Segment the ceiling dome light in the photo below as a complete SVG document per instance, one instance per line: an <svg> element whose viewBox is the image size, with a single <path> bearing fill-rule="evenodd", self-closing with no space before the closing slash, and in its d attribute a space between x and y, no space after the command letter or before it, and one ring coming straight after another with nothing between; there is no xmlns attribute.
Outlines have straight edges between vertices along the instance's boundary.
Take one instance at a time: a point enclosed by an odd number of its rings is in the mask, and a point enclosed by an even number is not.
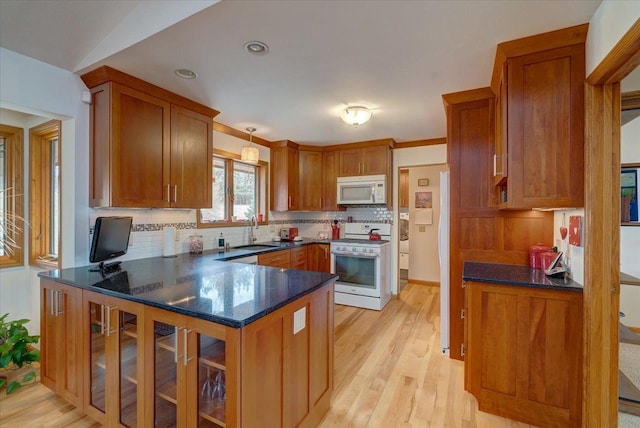
<svg viewBox="0 0 640 428"><path fill-rule="evenodd" d="M197 73L191 70L187 69L175 69L175 74L180 77L186 79L194 79L198 77Z"/></svg>
<svg viewBox="0 0 640 428"><path fill-rule="evenodd" d="M241 160L248 163L257 164L259 160L259 151L257 147L252 146L252 135L254 131L255 133L256 128L250 127L245 128L249 133L249 146L243 146L241 153Z"/></svg>
<svg viewBox="0 0 640 428"><path fill-rule="evenodd" d="M246 51L252 54L257 55L265 55L269 52L269 48L265 43L258 41L251 41L246 43L245 42L244 48Z"/></svg>
<svg viewBox="0 0 640 428"><path fill-rule="evenodd" d="M341 119L346 123L352 126L357 127L365 123L371 119L373 112L367 108L362 106L350 106L343 111L341 115Z"/></svg>

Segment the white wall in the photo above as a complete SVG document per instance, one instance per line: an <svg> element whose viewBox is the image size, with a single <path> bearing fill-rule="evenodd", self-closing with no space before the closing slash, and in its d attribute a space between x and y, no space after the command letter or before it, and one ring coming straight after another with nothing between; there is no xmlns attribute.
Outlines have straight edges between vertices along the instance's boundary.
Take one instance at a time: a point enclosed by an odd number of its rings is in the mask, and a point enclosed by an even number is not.
<svg viewBox="0 0 640 428"><path fill-rule="evenodd" d="M63 267L75 266L89 252L85 233L88 229L88 166L89 106L81 102L81 94L86 88L78 76L66 71L0 47L0 107L24 113L62 120L62 162L63 168L61 176L62 186L62 227L61 258ZM39 280L26 264L23 268L5 269L0 270L0 305L4 311L23 314L32 320L29 327L33 333L39 332ZM31 121L27 126L34 126Z"/></svg>
<svg viewBox="0 0 640 428"><path fill-rule="evenodd" d="M392 270L390 275L392 282L392 293L397 294L398 290L398 276L399 246L398 239L399 233L398 229L399 225L399 195L398 189L399 177L399 169L402 168L442 164L446 164L447 160L447 151L446 144L400 149L393 150L393 205L395 209L393 217L392 238ZM437 263L437 250L434 257ZM437 240L433 244L437 249ZM410 268L412 262L410 259Z"/></svg>
<svg viewBox="0 0 640 428"><path fill-rule="evenodd" d="M587 38L586 53L586 75L588 76L600 63L640 16L640 1L603 0L601 4L594 14L590 22Z"/></svg>
<svg viewBox="0 0 640 428"><path fill-rule="evenodd" d="M620 271L640 278L640 266L638 253L640 249L640 226L622 226L620 229ZM640 163L640 117L624 125L621 131L621 163ZM621 285L620 310L626 315L622 320L624 324L640 328L640 286Z"/></svg>

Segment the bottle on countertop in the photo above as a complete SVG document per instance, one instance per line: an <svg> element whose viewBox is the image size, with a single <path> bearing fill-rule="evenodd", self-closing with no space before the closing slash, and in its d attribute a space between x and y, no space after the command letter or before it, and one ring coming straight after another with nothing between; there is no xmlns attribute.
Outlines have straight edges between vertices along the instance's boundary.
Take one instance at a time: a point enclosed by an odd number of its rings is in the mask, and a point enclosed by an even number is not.
<svg viewBox="0 0 640 428"><path fill-rule="evenodd" d="M225 250L225 239L222 232L221 232L219 237L218 240L218 252L224 252Z"/></svg>

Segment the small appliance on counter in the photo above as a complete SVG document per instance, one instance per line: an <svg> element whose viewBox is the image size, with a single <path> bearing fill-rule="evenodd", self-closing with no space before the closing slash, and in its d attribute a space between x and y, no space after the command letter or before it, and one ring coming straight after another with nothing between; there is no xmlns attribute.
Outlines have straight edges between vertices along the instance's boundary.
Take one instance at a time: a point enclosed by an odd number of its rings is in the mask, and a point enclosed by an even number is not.
<svg viewBox="0 0 640 428"><path fill-rule="evenodd" d="M282 228L280 231L280 236L281 240L286 241L292 241L297 237L299 232L297 227L290 227L286 228Z"/></svg>

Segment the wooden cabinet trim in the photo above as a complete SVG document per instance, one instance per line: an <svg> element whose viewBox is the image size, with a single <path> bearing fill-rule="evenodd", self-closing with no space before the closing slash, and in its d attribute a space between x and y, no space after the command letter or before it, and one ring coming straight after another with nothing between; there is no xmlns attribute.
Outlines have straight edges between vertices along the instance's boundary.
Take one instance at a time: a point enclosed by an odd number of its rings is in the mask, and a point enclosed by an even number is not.
<svg viewBox="0 0 640 428"><path fill-rule="evenodd" d="M152 84L108 66L102 66L81 76L80 76L86 86L90 89L107 82L115 82L140 91L150 95L184 107L208 116L212 118L220 113L216 110Z"/></svg>

